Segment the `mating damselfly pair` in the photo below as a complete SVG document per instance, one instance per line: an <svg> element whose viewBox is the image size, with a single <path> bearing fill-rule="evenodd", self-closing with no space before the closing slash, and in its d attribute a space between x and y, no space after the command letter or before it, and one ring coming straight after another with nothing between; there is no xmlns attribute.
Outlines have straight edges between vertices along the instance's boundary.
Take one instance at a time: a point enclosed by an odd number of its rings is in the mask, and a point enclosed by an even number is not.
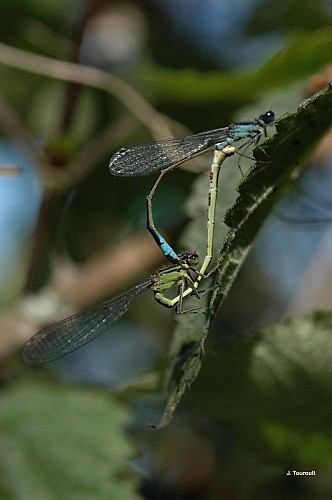
<svg viewBox="0 0 332 500"><path fill-rule="evenodd" d="M249 139L246 141L257 145L263 134L267 137L267 127L274 124L275 118L273 111L268 111L252 122L238 122L225 127L192 135L181 139L168 139L121 149L110 159L109 168L111 173L118 176L141 176L159 172L159 176L147 197L147 227L165 256L171 261L172 265L155 273L150 279L109 300L47 327L36 334L27 342L23 352L23 360L28 364L38 364L48 362L61 357L85 345L106 331L124 315L134 300L151 290L156 301L167 308L176 306L177 312L182 312L182 301L186 296L196 294L199 298L198 287L202 279L208 275L207 271L212 259L218 183L220 168L227 157L235 153L234 143L242 139ZM155 227L152 210L152 199L161 180L165 174L184 162L204 153L214 149L214 156L210 171L210 181L208 197L208 210L207 251L201 266L198 270L194 267L197 263L197 254L193 252L179 254L168 244ZM165 292L174 286L178 287L178 294L172 300L166 297Z"/></svg>

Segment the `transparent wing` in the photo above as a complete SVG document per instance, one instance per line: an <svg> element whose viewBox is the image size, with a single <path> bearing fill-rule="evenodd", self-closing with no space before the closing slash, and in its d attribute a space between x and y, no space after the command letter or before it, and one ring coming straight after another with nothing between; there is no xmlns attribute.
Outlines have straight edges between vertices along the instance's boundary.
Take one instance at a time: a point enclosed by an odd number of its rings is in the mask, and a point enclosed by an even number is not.
<svg viewBox="0 0 332 500"><path fill-rule="evenodd" d="M34 335L27 343L24 348L22 356L24 363L31 365L36 365L51 361L61 357L77 349L90 342L100 335L105 332L126 313L134 300L148 291L151 281L147 281L132 288L110 300L104 302L47 327Z"/></svg>
<svg viewBox="0 0 332 500"><path fill-rule="evenodd" d="M167 139L147 144L136 145L128 148L121 148L118 152L114 154L109 163L109 169L112 174L116 176L142 176L154 173L169 167L178 165L194 157L199 155L212 148L218 143L222 142L228 137L229 127L225 127L217 129L203 132L178 139Z"/></svg>

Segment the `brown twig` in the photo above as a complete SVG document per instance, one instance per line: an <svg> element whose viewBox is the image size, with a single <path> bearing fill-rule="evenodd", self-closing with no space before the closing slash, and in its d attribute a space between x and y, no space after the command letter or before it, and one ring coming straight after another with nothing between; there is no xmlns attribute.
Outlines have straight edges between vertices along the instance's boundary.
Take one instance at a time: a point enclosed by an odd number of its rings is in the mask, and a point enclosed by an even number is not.
<svg viewBox="0 0 332 500"><path fill-rule="evenodd" d="M137 92L128 84L116 76L99 69L87 66L57 60L47 57L34 54L0 43L0 63L25 71L65 81L69 81L80 84L98 88L107 92L118 100L142 123L150 130L156 138L171 136L173 135L169 126L169 119L164 115L160 113L152 106Z"/></svg>
<svg viewBox="0 0 332 500"><path fill-rule="evenodd" d="M173 136L171 126L179 133L184 134L188 133L188 129L182 125L160 113L130 86L119 78L104 71L91 67L58 60L26 52L9 46L0 42L0 63L19 69L49 77L102 89L120 101L136 118L138 122L142 123L151 131L152 135L156 138ZM119 141L115 138L105 149L106 139L111 132L113 137L115 129L112 125L105 130L105 134L87 146L83 152L71 162L60 170L52 166L43 150L37 147L17 115L3 97L0 103L0 112L2 127L5 131L9 135L15 140L19 139L20 146L28 152L31 162L37 166L44 176L45 187L51 190L63 191L83 178L92 168L102 156L102 154L97 152L97 147L103 142L103 154L111 149L111 144ZM83 158L84 167L81 171L79 166Z"/></svg>
<svg viewBox="0 0 332 500"><path fill-rule="evenodd" d="M9 165L0 165L0 176L5 176L12 177L20 175L23 173L23 168L20 166L16 164L11 165L7 164Z"/></svg>

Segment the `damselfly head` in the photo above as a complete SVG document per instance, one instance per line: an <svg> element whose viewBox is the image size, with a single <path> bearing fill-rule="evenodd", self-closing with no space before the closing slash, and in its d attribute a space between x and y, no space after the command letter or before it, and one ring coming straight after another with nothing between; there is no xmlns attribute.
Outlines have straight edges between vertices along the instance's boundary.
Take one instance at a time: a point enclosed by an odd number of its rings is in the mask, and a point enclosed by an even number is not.
<svg viewBox="0 0 332 500"><path fill-rule="evenodd" d="M275 115L275 113L271 110L270 110L265 113L259 116L259 120L263 122L266 126L275 124L274 123L276 118Z"/></svg>
<svg viewBox="0 0 332 500"><path fill-rule="evenodd" d="M181 262L186 264L189 266L194 266L198 264L200 260L199 255L195 252L184 252L180 254L180 256Z"/></svg>

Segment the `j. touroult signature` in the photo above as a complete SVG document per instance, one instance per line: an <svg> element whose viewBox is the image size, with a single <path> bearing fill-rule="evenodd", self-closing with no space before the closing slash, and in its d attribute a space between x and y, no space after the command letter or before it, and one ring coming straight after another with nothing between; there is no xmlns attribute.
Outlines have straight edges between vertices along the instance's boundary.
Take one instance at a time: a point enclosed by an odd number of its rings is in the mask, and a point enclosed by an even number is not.
<svg viewBox="0 0 332 500"><path fill-rule="evenodd" d="M309 471L304 471L288 470L287 475L300 476L298 475L312 476L316 475L316 471L315 470Z"/></svg>

